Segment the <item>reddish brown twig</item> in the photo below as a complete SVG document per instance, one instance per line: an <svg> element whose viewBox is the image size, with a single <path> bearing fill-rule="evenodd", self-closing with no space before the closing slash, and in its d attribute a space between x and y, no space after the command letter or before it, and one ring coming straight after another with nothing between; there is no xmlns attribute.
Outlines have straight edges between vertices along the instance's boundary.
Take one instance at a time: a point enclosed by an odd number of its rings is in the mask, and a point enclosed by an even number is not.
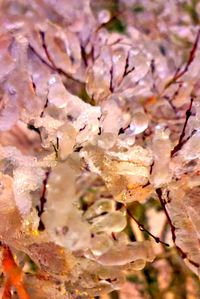
<svg viewBox="0 0 200 299"><path fill-rule="evenodd" d="M187 259L191 264L197 268L200 268L200 265L192 260L188 258L187 254L178 246L176 244L176 229L174 225L173 224L166 207L166 203L164 199L163 200L162 190L161 188L157 188L156 191L157 194L159 199L164 212L165 212L166 217L171 229L172 237L174 244L178 252L182 258L183 259Z"/></svg>
<svg viewBox="0 0 200 299"><path fill-rule="evenodd" d="M189 108L188 108L186 112L186 116L183 128L177 144L171 152L171 157L173 157L176 153L177 152L179 151L188 139L184 140L186 128L188 123L188 121L191 115L191 111L193 102L193 99L191 99Z"/></svg>
<svg viewBox="0 0 200 299"><path fill-rule="evenodd" d="M200 28L197 33L197 35L195 41L191 50L189 54L189 57L187 62L184 68L181 71L181 68L178 68L175 73L172 79L166 84L165 89L166 89L172 84L177 83L177 79L178 81L188 70L195 57L196 52L200 37Z"/></svg>
<svg viewBox="0 0 200 299"><path fill-rule="evenodd" d="M44 225L41 219L41 217L44 211L44 207L46 202L46 196L45 198L46 192L47 184L50 172L48 172L50 171L46 172L45 177L43 181L43 187L42 194L40 198L40 206L37 206L36 209L37 209L39 218L40 218L39 225L38 229L40 230L44 230Z"/></svg>

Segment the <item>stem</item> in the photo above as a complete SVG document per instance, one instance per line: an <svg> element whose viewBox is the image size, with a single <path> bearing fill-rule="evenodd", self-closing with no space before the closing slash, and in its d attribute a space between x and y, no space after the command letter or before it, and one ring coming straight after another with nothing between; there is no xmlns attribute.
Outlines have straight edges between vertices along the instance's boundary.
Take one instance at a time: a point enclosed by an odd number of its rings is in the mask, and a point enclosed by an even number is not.
<svg viewBox="0 0 200 299"><path fill-rule="evenodd" d="M162 196L162 190L161 188L157 188L156 191L157 194L166 216L169 224L171 228L172 237L174 244L175 245L178 252L181 255L182 259L187 259L191 264L197 268L200 268L200 265L192 260L188 258L187 254L178 246L176 244L176 229L174 225L173 224L166 207L166 203Z"/></svg>
<svg viewBox="0 0 200 299"><path fill-rule="evenodd" d="M127 210L127 214L135 221L141 231L144 231L153 238L156 242L156 243L160 243L168 247L169 247L169 244L164 242L161 240L160 239L160 238L155 236L145 228L143 224L140 223L132 214L128 208L125 210Z"/></svg>
<svg viewBox="0 0 200 299"><path fill-rule="evenodd" d="M39 225L38 229L40 230L44 230L44 228L45 228L43 223L41 219L41 217L44 212L44 208L46 201L46 196L45 198L46 192L47 184L50 173L50 171L48 171L47 173L46 171L45 177L43 181L43 187L42 194L40 198L40 206L37 206L36 208L38 212L38 215L40 219Z"/></svg>
<svg viewBox="0 0 200 299"><path fill-rule="evenodd" d="M177 152L179 151L188 139L184 140L186 128L188 123L188 121L191 115L191 111L193 102L193 100L191 97L190 105L186 112L186 116L183 128L180 136L179 139L178 143L171 152L171 157L173 157L176 153Z"/></svg>
<svg viewBox="0 0 200 299"><path fill-rule="evenodd" d="M184 70L180 70L180 68L178 68L173 77L166 85L165 88L166 89L172 84L176 83L178 79L180 79L188 70L195 57L196 52L198 44L200 37L200 28L197 33L197 35L195 41L189 55L188 61L183 69Z"/></svg>

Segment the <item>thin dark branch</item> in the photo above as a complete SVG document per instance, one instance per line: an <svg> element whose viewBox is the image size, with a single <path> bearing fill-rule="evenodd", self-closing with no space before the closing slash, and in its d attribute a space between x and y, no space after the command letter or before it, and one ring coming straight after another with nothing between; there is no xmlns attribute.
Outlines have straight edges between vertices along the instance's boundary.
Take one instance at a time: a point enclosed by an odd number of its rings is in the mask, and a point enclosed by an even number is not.
<svg viewBox="0 0 200 299"><path fill-rule="evenodd" d="M200 36L200 28L197 33L197 35L193 46L190 52L188 61L187 62L183 70L177 73L175 77L174 76L174 81L176 81L181 77L188 71L189 67L193 61L194 60L197 48Z"/></svg>
<svg viewBox="0 0 200 299"><path fill-rule="evenodd" d="M43 181L43 186L42 193L40 199L40 205L36 206L37 212L38 210L38 215L40 219L39 224L38 230L42 231L43 229L44 231L45 227L41 219L41 217L44 212L44 208L46 201L46 192L47 184L50 173L50 171L47 171L45 175L45 177Z"/></svg>
<svg viewBox="0 0 200 299"><path fill-rule="evenodd" d="M40 32L40 33L42 41L42 46L46 55L47 59L50 61L52 68L60 74L65 76L66 77L78 82L82 84L84 83L82 82L77 79L75 79L70 75L61 69L56 66L56 64L53 59L48 50L48 48L46 44L45 35L45 33L41 31Z"/></svg>
<svg viewBox="0 0 200 299"><path fill-rule="evenodd" d="M178 83L179 85L177 89L172 96L173 97L166 96L168 95L163 96L163 98L167 100L172 109L176 115L178 117L179 117L177 108L173 103L173 102L176 98L178 96L183 84L182 83Z"/></svg>
<svg viewBox="0 0 200 299"><path fill-rule="evenodd" d="M107 212L103 212L101 213L91 217L85 219L90 223L92 223L92 219L93 220L101 216L103 216L107 214Z"/></svg>
<svg viewBox="0 0 200 299"><path fill-rule="evenodd" d="M52 145L55 152L56 159L58 159L59 155L59 139L57 136L56 141L56 146L52 141Z"/></svg>
<svg viewBox="0 0 200 299"><path fill-rule="evenodd" d="M31 124L27 124L27 128L30 130L34 131L39 135L41 142L42 140L40 130L40 129Z"/></svg>
<svg viewBox="0 0 200 299"><path fill-rule="evenodd" d="M113 92L114 91L113 80L113 62L110 69L110 91Z"/></svg>
<svg viewBox="0 0 200 299"><path fill-rule="evenodd" d="M74 148L74 152L80 152L83 147L84 146L79 146Z"/></svg>
<svg viewBox="0 0 200 299"><path fill-rule="evenodd" d="M124 134L126 130L130 128L130 125L129 125L125 128L120 128L119 133L118 131L118 135L123 134Z"/></svg>
<svg viewBox="0 0 200 299"><path fill-rule="evenodd" d="M183 84L181 83L179 83L179 85L177 89L174 93L171 100L174 101L177 96L179 95L180 89L181 89Z"/></svg>
<svg viewBox="0 0 200 299"><path fill-rule="evenodd" d="M32 47L29 43L29 47L31 51L35 54L35 57L36 55L38 59L49 68L54 71L56 71L52 65L40 56L40 54L33 48L35 47Z"/></svg>
<svg viewBox="0 0 200 299"><path fill-rule="evenodd" d="M173 225L168 213L168 212L165 205L166 205L166 203L163 199L162 196L162 192L161 188L157 188L156 191L157 194L160 201L161 207L162 205L163 211L164 211L166 216L171 229L172 237L173 242L175 243L176 237L175 233L175 229L174 225Z"/></svg>
<svg viewBox="0 0 200 299"><path fill-rule="evenodd" d="M119 83L117 84L120 85L125 77L129 74L135 70L135 66L133 66L133 67L129 69L129 61L130 54L129 50L126 58L124 72Z"/></svg>
<svg viewBox="0 0 200 299"><path fill-rule="evenodd" d="M88 65L87 58L87 56L84 46L81 46L81 53L82 57L85 67L89 66ZM93 53L92 54L93 56Z"/></svg>
<svg viewBox="0 0 200 299"><path fill-rule="evenodd" d="M42 43L42 46L44 50L46 56L54 69L57 69L53 60L50 55L48 50L47 47L45 39L45 32L41 31L39 31Z"/></svg>
<svg viewBox="0 0 200 299"><path fill-rule="evenodd" d="M48 107L48 95L44 106L42 111L40 115L40 117L43 117L45 109Z"/></svg>
<svg viewBox="0 0 200 299"><path fill-rule="evenodd" d="M129 60L130 52L128 52L126 59L124 71L123 76L124 78L126 76L129 66Z"/></svg>
<svg viewBox="0 0 200 299"><path fill-rule="evenodd" d="M153 59L152 58L150 66L151 70L151 73L154 74L156 69L155 64L155 60Z"/></svg>
<svg viewBox="0 0 200 299"><path fill-rule="evenodd" d="M81 129L80 127L79 132L83 131L87 126L87 124L85 124Z"/></svg>
<svg viewBox="0 0 200 299"><path fill-rule="evenodd" d="M200 265L197 263L188 258L187 254L178 246L176 244L176 229L174 225L173 224L166 207L167 202L163 198L162 194L162 190L161 188L157 188L156 191L158 197L160 201L162 207L167 219L169 225L170 225L172 236L173 241L179 254L180 254L183 259L187 259L192 265L198 268L200 268Z"/></svg>
<svg viewBox="0 0 200 299"><path fill-rule="evenodd" d="M179 138L178 144L177 144L171 152L171 157L173 157L182 147L185 143L184 139L185 135L186 128L188 123L188 121L191 115L191 111L193 102L193 99L191 99L189 108L187 109L186 114L185 120L181 134Z"/></svg>
<svg viewBox="0 0 200 299"><path fill-rule="evenodd" d="M112 232L111 235L114 241L118 241L114 232Z"/></svg>
<svg viewBox="0 0 200 299"><path fill-rule="evenodd" d="M126 59L124 71L123 75L122 79L123 78L133 71L134 71L135 67L133 66L130 70L129 67L129 62L130 52L128 52Z"/></svg>
<svg viewBox="0 0 200 299"><path fill-rule="evenodd" d="M178 112L176 107L173 103L173 97L171 98L166 95L162 97L166 100L167 100L167 101L172 109L177 116L177 114Z"/></svg>
<svg viewBox="0 0 200 299"><path fill-rule="evenodd" d="M153 81L152 88L151 87L152 92L157 94L157 96L159 96L159 92L157 87L156 84L156 66L155 61L156 60L152 59L150 65L150 70L152 77Z"/></svg>
<svg viewBox="0 0 200 299"><path fill-rule="evenodd" d="M126 76L135 70L135 66L134 65L131 69L126 71L125 76Z"/></svg>
<svg viewBox="0 0 200 299"><path fill-rule="evenodd" d="M33 76L31 76L31 82L34 92L35 94L36 92L36 87L35 83L33 79Z"/></svg>
<svg viewBox="0 0 200 299"><path fill-rule="evenodd" d="M128 208L125 210L127 210L127 214L135 221L141 231L144 231L153 238L156 242L156 243L160 243L168 247L169 247L169 244L164 242L160 240L160 238L155 236L144 227L144 225L139 222L132 214Z"/></svg>
<svg viewBox="0 0 200 299"><path fill-rule="evenodd" d="M29 47L31 51L35 54L40 61L53 71L59 73L59 74L64 76L69 79L74 80L72 81L76 82L85 87L85 83L80 80L76 78L74 78L69 74L56 66L52 59L52 56L51 59L52 63L53 61L53 66L49 61L49 59L50 55L47 49L47 47L45 47L45 54L47 50L48 54L48 57L46 54L48 61L46 59L42 58L42 57L29 43Z"/></svg>
<svg viewBox="0 0 200 299"><path fill-rule="evenodd" d="M191 50L189 56L188 60L184 68L181 70L180 66L176 71L172 79L166 84L165 89L166 89L172 84L177 82L177 80L181 78L188 70L195 57L196 52L198 45L200 37L200 28L197 33L197 35L195 41Z"/></svg>

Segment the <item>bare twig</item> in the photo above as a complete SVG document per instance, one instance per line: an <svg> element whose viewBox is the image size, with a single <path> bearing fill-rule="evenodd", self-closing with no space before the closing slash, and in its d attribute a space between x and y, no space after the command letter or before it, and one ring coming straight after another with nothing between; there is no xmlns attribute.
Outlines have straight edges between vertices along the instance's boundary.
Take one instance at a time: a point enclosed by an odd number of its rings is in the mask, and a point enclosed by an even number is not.
<svg viewBox="0 0 200 299"><path fill-rule="evenodd" d="M117 84L120 85L125 77L129 74L135 70L135 66L133 66L133 67L129 69L129 62L130 52L128 51L125 64L124 71L124 72L119 83Z"/></svg>
<svg viewBox="0 0 200 299"><path fill-rule="evenodd" d="M180 136L179 139L178 143L171 152L171 157L173 157L182 147L188 139L184 140L186 128L188 123L188 121L191 115L191 111L193 102L193 99L191 99L189 108L188 108L186 112L186 116L183 128Z"/></svg>
<svg viewBox="0 0 200 299"><path fill-rule="evenodd" d="M164 242L160 240L160 238L155 236L145 228L143 224L140 223L132 214L128 208L126 208L127 212L127 213L136 223L141 231L144 231L153 238L156 242L156 243L160 243L168 247L169 247L169 244Z"/></svg>
<svg viewBox="0 0 200 299"><path fill-rule="evenodd" d="M129 69L129 62L130 52L128 52L126 59L126 61L123 75L122 79L130 73L135 70L135 69L134 65L133 67Z"/></svg>
<svg viewBox="0 0 200 299"><path fill-rule="evenodd" d="M34 48L34 47L29 44L29 47L31 51L35 54L40 61L53 71L59 73L59 74L64 76L69 79L73 80L73 81L78 83L81 85L85 86L85 83L78 79L73 77L68 73L57 67L50 54L46 45L45 38L45 34L44 32L40 32L41 37L42 41L42 46L43 48L47 59L44 59Z"/></svg>
<svg viewBox="0 0 200 299"><path fill-rule="evenodd" d="M198 268L200 268L200 265L197 263L188 258L187 254L178 246L176 244L176 229L174 225L173 224L166 207L167 202L163 199L162 193L162 189L161 188L157 188L156 191L157 194L159 199L164 212L165 212L166 217L171 229L172 237L174 244L175 245L178 252L182 258L182 259L186 259L194 266Z"/></svg>
<svg viewBox="0 0 200 299"><path fill-rule="evenodd" d="M113 80L113 70L114 72L113 67L113 62L110 69L110 91L113 92L114 91Z"/></svg>
<svg viewBox="0 0 200 299"><path fill-rule="evenodd" d="M172 79L166 84L165 89L166 89L172 84L177 83L177 79L178 81L188 70L195 57L196 52L200 37L200 28L197 33L197 35L195 41L191 50L189 56L188 60L184 68L181 70L180 66L176 71Z"/></svg>
<svg viewBox="0 0 200 299"><path fill-rule="evenodd" d="M40 218L38 230L44 230L45 228L43 223L41 219L41 217L44 212L44 208L46 201L46 196L45 198L46 192L47 184L50 173L50 171L47 171L45 175L45 177L43 181L43 186L42 193L40 199L40 206L37 206L36 209L37 209L39 218Z"/></svg>

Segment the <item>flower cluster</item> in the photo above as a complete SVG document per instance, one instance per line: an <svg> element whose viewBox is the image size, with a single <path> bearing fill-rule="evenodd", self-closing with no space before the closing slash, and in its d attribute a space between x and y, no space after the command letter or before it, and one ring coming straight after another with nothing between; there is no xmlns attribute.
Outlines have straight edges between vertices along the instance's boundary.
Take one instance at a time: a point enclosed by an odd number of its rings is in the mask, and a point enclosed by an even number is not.
<svg viewBox="0 0 200 299"><path fill-rule="evenodd" d="M142 269L147 262L152 262L157 254L156 242L167 247L166 241L154 235L134 217L133 207L136 202L145 203L153 197L160 203L170 229L173 241L178 253L193 272L200 276L200 248L199 244L200 224L200 102L199 68L200 54L199 42L200 36L199 21L200 9L198 2L178 1L133 1L120 0L116 8L113 1L77 0L73 1L35 0L5 0L0 2L0 208L0 237L2 244L2 269L11 285L5 283L4 296L8 291L12 297L12 286L16 287L20 299L30 298L86 298L118 289L128 273ZM17 265L12 266L24 268L21 280L22 290L15 283L6 265L6 258L12 260L12 254L16 257ZM127 231L131 221L135 222L139 228L149 234L149 240L132 239Z"/></svg>

